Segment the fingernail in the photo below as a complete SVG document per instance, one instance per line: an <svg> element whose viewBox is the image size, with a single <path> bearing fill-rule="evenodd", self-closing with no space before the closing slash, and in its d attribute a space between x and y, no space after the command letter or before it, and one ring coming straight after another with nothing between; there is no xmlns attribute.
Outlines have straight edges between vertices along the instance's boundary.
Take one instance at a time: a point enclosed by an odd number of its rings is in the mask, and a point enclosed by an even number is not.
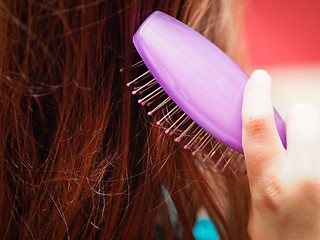
<svg viewBox="0 0 320 240"><path fill-rule="evenodd" d="M273 112L272 108L271 97L271 79L269 75L266 71L262 70L255 70L252 74L246 86L244 97L245 115L248 117L253 117L261 115L271 114Z"/></svg>
<svg viewBox="0 0 320 240"><path fill-rule="evenodd" d="M264 70L260 69L259 69L257 70L256 70L252 73L251 78L256 78L254 79L259 78L259 79L262 78L266 78L270 79L270 77L268 73Z"/></svg>
<svg viewBox="0 0 320 240"><path fill-rule="evenodd" d="M310 112L317 113L318 111L318 110L314 105L307 103L298 103L300 104L295 104L294 106L290 108L290 111L297 111Z"/></svg>

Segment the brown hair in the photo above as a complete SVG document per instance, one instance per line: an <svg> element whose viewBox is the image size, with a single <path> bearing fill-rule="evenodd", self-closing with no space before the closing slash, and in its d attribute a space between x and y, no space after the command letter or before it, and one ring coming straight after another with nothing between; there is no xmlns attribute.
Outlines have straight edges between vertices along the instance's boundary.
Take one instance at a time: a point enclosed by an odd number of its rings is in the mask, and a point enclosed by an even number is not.
<svg viewBox="0 0 320 240"><path fill-rule="evenodd" d="M221 239L247 239L248 189L245 177L228 172L222 173L206 170L198 165L188 152L152 124L152 119L147 117L130 92L125 83L132 79L132 65L135 61L134 48L131 41L134 32L144 19L154 10L160 10L180 19L199 31L231 55L232 23L231 2L226 0L209 1L184 0L149 0L143 1L133 0L57 1L10 0L0 2L0 137L0 236L9 239L171 239L179 238L192 239L192 232L197 210L201 205L206 208L217 228ZM177 222L172 221L167 197L163 193L164 188L168 190L177 210Z"/></svg>

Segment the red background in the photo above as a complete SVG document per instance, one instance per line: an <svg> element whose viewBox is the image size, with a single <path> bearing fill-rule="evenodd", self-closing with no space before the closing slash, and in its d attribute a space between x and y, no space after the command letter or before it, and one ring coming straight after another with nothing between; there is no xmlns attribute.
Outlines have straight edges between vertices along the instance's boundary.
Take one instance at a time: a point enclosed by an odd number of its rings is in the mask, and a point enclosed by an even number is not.
<svg viewBox="0 0 320 240"><path fill-rule="evenodd" d="M320 62L320 0L244 0L245 8L245 26L247 38L247 43L252 65L254 67L261 67L277 65L302 64Z"/></svg>

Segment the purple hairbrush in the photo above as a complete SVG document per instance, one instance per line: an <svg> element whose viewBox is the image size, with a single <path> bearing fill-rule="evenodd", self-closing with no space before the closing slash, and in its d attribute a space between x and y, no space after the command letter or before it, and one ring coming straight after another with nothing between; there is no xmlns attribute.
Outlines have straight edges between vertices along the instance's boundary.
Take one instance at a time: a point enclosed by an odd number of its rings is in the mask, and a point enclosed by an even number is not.
<svg viewBox="0 0 320 240"><path fill-rule="evenodd" d="M139 102L143 105L154 102L157 97L163 99L149 112L149 116L158 109L165 109L163 118L156 123L162 126L165 119L170 123L166 128L166 133L175 132L182 126L183 131L174 139L179 142L182 137L189 136L190 140L184 148L193 148L195 154L211 144L212 150L206 154L205 159L213 155L218 141L238 152L243 153L242 142L242 121L241 114L243 93L245 85L249 77L224 53L211 42L188 26L166 14L156 11L147 18L134 35L133 40L135 46L144 63L149 70L126 85L134 84L133 94L140 92L142 96ZM284 146L286 146L285 124L278 113L274 111L275 120L278 132ZM228 159L224 161L229 163L235 155L225 150L224 154ZM151 73L154 78L150 77Z"/></svg>

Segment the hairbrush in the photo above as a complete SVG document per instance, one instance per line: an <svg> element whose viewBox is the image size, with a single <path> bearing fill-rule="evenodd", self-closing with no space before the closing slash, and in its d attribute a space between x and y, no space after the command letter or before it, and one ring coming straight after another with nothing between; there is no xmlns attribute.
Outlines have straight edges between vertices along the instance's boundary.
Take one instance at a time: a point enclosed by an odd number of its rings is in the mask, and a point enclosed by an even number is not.
<svg viewBox="0 0 320 240"><path fill-rule="evenodd" d="M241 113L244 88L249 77L246 73L221 50L202 35L178 20L164 13L156 11L147 18L133 36L133 43L142 60L134 65L135 68L144 64L148 69L126 85L133 86L132 94L140 93L141 97L138 101L141 105L147 105L150 109L147 115L151 115L158 111L162 111L162 117L158 119L157 125L162 126L167 134L175 134L175 142L185 139L184 149L191 149L193 155L200 155L204 162L214 158L220 150L219 159L214 161L214 168L225 170L228 165L234 172L238 170L243 162L242 133L242 120ZM278 132L284 146L286 146L285 124L275 109L274 116Z"/></svg>

